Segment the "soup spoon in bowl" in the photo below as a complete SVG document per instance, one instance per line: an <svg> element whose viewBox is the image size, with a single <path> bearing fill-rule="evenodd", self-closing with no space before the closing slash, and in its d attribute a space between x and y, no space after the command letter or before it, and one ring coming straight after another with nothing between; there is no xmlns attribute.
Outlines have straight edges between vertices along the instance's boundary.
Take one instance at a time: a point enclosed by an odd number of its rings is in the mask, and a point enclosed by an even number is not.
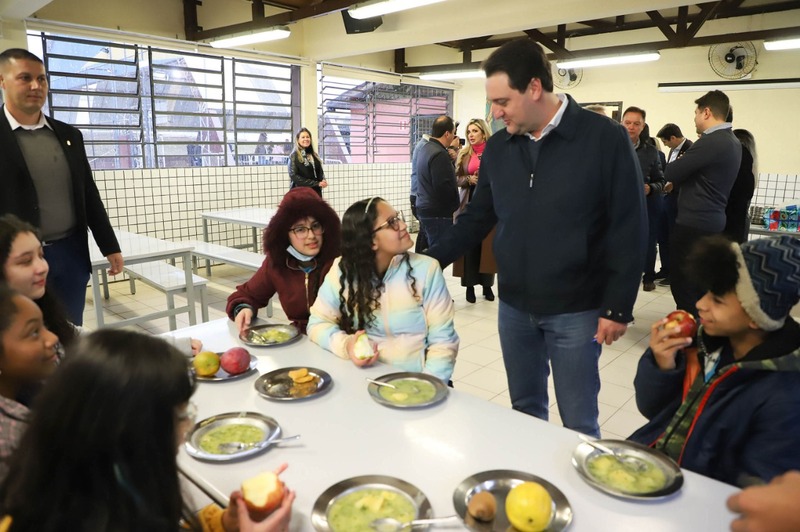
<svg viewBox="0 0 800 532"><path fill-rule="evenodd" d="M423 519L418 519L407 522L402 522L394 518L389 517L376 519L370 523L370 527L378 532L398 532L410 527L413 528L417 526L443 523L457 518L457 515L452 515L450 516L437 518Z"/></svg>
<svg viewBox="0 0 800 532"><path fill-rule="evenodd" d="M395 385L388 383L369 378L365 378L365 380L371 383L381 386L387 387L396 390L397 388Z"/></svg>
<svg viewBox="0 0 800 532"><path fill-rule="evenodd" d="M246 450L253 448L265 447L271 445L283 443L289 441L295 440L300 438L300 434L292 436L253 443L235 442L223 442L218 445L219 450L226 454L231 454Z"/></svg>
<svg viewBox="0 0 800 532"><path fill-rule="evenodd" d="M647 466L639 459L634 456L619 452L585 436L584 434L578 434L579 439L603 453L613 457L625 468L637 473L642 472L647 469Z"/></svg>

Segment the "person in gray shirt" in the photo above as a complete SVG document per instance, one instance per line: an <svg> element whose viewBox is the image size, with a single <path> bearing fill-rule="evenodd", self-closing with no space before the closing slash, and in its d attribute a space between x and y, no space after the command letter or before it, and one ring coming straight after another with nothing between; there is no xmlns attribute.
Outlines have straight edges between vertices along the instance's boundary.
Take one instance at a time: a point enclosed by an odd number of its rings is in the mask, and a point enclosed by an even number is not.
<svg viewBox="0 0 800 532"><path fill-rule="evenodd" d="M42 60L27 50L12 48L0 53L0 80L5 104L0 112L0 180L3 190L0 200L0 214L11 213L40 229L49 268L48 289L52 288L65 307L70 321L76 325L82 325L87 285L91 269L88 240L89 228L100 250L110 263L109 273L115 275L123 270L123 257L98 190L94 182L84 146L82 135L78 129L44 115L42 109L47 99L48 81Z"/></svg>
<svg viewBox="0 0 800 532"><path fill-rule="evenodd" d="M667 165L665 173L666 180L679 188L677 217L675 227L671 237L671 255L677 260L688 255L695 243L704 236L722 233L726 224L726 207L729 195L739 169L742 156L741 144L731 131L731 124L726 121L730 106L728 96L716 89L695 100L696 106L694 119L699 139L679 158ZM690 283L682 270L680 263L676 263L671 270L671 289L677 308L697 315L696 302L703 293Z"/></svg>

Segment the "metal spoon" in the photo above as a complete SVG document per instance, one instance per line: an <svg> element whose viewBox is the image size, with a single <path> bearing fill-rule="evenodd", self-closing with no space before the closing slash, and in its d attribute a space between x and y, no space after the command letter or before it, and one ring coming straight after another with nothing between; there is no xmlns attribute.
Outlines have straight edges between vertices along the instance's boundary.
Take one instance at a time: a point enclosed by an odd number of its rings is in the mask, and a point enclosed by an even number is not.
<svg viewBox="0 0 800 532"><path fill-rule="evenodd" d="M376 380L369 378L365 378L365 380L371 383L375 384L379 386L383 386L394 389L398 388L394 385L384 382Z"/></svg>
<svg viewBox="0 0 800 532"><path fill-rule="evenodd" d="M635 472L642 472L646 469L646 465L639 459L633 456L620 453L590 438L583 434L578 434L579 439L596 449L604 453L612 456L625 467L634 471Z"/></svg>
<svg viewBox="0 0 800 532"><path fill-rule="evenodd" d="M225 454L231 454L248 449L253 448L264 447L270 445L283 443L289 441L295 440L300 438L300 435L295 435L287 437L254 443L234 442L223 442L218 445L218 449Z"/></svg>
<svg viewBox="0 0 800 532"><path fill-rule="evenodd" d="M413 528L416 526L441 523L455 519L459 516L453 515L445 517L425 519L419 519L407 522L404 523L394 518L389 517L376 519L370 523L371 528L379 532L398 532L408 527Z"/></svg>

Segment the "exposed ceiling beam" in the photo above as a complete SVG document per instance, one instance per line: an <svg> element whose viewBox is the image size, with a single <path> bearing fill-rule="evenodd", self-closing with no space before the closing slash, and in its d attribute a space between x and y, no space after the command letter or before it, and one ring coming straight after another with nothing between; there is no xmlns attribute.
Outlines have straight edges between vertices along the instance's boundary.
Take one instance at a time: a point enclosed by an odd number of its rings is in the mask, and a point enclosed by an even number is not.
<svg viewBox="0 0 800 532"><path fill-rule="evenodd" d="M528 36L553 52L558 57L564 59L572 56L571 52L564 46L563 41L560 43L553 40L540 31L535 29L534 29L524 31Z"/></svg>
<svg viewBox="0 0 800 532"><path fill-rule="evenodd" d="M298 21L344 10L363 0L328 0L323 3L297 9L278 14L260 18L246 22L207 30L203 29L190 34L188 26L186 30L188 40L199 41L269 28L278 25L283 25ZM184 0L184 5L188 3L193 4L197 0Z"/></svg>
<svg viewBox="0 0 800 532"><path fill-rule="evenodd" d="M677 47L681 44L677 34L670 25L658 11L647 11L646 13L648 16L658 28L670 43Z"/></svg>
<svg viewBox="0 0 800 532"><path fill-rule="evenodd" d="M759 30L693 38L690 46L706 46L737 41L776 39L791 37L797 35L797 28L792 27L767 30ZM598 57L621 54L648 52L676 48L668 41L652 42L595 48L588 50L575 50L569 51L574 58L591 57ZM401 73L418 73L476 69L480 68L482 62L472 62L470 63L458 63L418 66L405 66ZM551 61L562 59L554 54L546 54ZM505 42L512 39L505 39L501 42ZM501 41L492 41L496 43Z"/></svg>
<svg viewBox="0 0 800 532"><path fill-rule="evenodd" d="M681 24L690 23L684 35L689 37L685 39L685 43L694 37L706 21L712 19L716 20L795 10L800 8L800 0L785 1L748 7L739 7L741 0L731 0L703 3L695 6L701 10L690 15L688 11L690 6L681 6L676 16L662 16L667 25L676 25L680 30ZM604 20L588 20L575 23L587 26L568 29L568 36L572 38L598 35L626 31L656 28L656 23L651 19L636 20L626 22L624 16L615 17L615 23ZM472 50L494 48L511 39L486 40L482 45L474 45ZM558 31L544 31L540 30L548 39L557 39ZM451 47L459 47L455 42L438 44Z"/></svg>

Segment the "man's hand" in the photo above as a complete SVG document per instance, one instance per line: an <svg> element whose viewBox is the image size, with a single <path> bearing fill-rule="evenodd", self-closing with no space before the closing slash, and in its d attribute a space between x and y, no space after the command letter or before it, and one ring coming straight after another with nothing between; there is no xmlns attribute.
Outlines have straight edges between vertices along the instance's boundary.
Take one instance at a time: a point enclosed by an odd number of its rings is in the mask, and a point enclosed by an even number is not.
<svg viewBox="0 0 800 532"><path fill-rule="evenodd" d="M327 180L323 179L323 180L319 182L320 189L321 188L327 188L328 185Z"/></svg>
<svg viewBox="0 0 800 532"><path fill-rule="evenodd" d="M800 472L791 471L772 480L768 485L751 487L729 497L727 501L727 507L733 512L741 514L738 518L731 522L731 532L790 532L800 530L800 509L797 504L800 499Z"/></svg>
<svg viewBox="0 0 800 532"><path fill-rule="evenodd" d="M651 190L651 188L649 184L645 184L644 187L644 192L646 196L650 194Z"/></svg>
<svg viewBox="0 0 800 532"><path fill-rule="evenodd" d="M627 324L617 322L603 318L599 318L597 331L595 337L596 342L601 345L604 343L610 346L615 341L622 337L625 333L627 328Z"/></svg>
<svg viewBox="0 0 800 532"><path fill-rule="evenodd" d="M112 253L106 257L110 264L107 272L111 275L116 275L122 272L124 265L124 261L123 257L121 253Z"/></svg>
<svg viewBox="0 0 800 532"><path fill-rule="evenodd" d="M673 191L674 187L674 186L673 182L669 181L667 181L664 187L664 192L666 193L670 193Z"/></svg>

